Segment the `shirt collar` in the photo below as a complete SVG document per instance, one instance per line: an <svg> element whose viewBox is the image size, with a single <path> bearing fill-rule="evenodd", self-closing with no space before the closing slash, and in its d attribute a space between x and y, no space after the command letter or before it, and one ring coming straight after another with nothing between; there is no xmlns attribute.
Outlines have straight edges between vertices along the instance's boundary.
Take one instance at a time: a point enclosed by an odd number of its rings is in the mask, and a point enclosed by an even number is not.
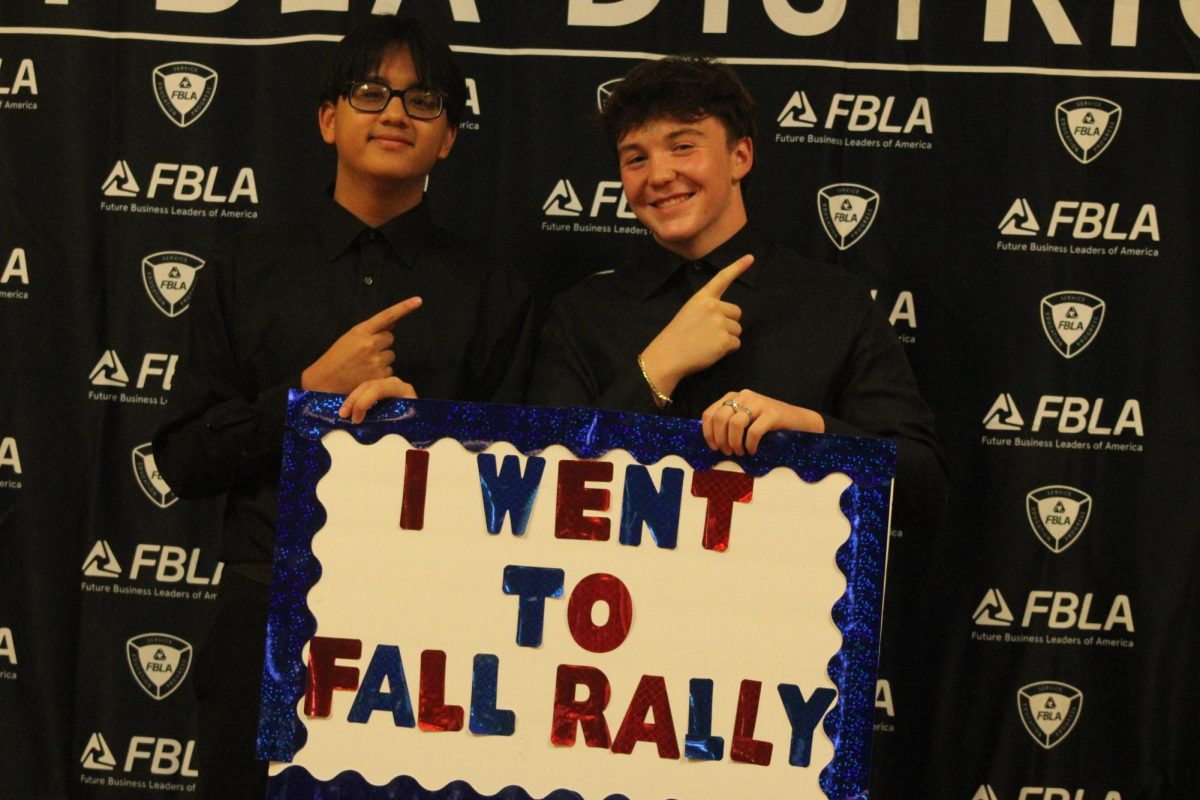
<svg viewBox="0 0 1200 800"><path fill-rule="evenodd" d="M656 242L652 242L637 260L618 270L618 274L633 295L640 299L646 299L657 291L684 266L694 262L664 248ZM716 270L722 269L745 254L753 254L759 262L735 280L751 289L758 283L758 275L763 266L768 246L766 239L750 224L746 224L734 235L699 260L707 262Z"/></svg>
<svg viewBox="0 0 1200 800"><path fill-rule="evenodd" d="M416 206L375 229L388 243L397 254L403 264L412 265L431 235L434 228L427 203L423 201ZM333 200L330 193L322 205L317 220L320 239L325 254L330 263L353 247L360 236L371 229L346 209Z"/></svg>

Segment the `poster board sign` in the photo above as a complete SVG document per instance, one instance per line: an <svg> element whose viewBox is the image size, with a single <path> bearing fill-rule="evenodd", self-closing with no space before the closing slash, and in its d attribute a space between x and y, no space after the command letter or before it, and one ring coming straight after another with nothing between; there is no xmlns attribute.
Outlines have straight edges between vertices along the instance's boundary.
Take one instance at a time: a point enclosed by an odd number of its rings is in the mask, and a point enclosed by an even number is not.
<svg viewBox="0 0 1200 800"><path fill-rule="evenodd" d="M786 433L770 434L754 457L730 458L705 446L696 421L594 411L415 401L383 403L358 427L337 418L340 397L294 392L289 408L258 755L271 761L269 797L406 797L456 784L469 796L541 797L565 789L587 798L865 798L894 446L884 441Z"/></svg>

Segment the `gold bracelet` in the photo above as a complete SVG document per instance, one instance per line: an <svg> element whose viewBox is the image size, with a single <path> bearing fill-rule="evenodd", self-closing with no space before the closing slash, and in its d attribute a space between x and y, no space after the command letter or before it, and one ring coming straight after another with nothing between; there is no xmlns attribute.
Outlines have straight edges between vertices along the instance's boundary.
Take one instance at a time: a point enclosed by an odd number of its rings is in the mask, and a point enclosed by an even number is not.
<svg viewBox="0 0 1200 800"><path fill-rule="evenodd" d="M637 362L643 376L650 390L658 402L660 408L670 404L673 400L669 396L660 391L653 382L648 373L640 353L637 357Z"/></svg>

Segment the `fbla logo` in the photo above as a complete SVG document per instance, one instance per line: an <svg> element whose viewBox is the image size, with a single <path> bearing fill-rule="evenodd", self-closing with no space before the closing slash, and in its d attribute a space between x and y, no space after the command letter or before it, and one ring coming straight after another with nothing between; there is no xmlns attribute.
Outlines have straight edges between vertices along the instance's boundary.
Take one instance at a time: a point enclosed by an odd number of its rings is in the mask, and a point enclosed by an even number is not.
<svg viewBox="0 0 1200 800"><path fill-rule="evenodd" d="M0 96L9 95L19 95L24 91L31 95L38 95L36 72L33 60L26 58L21 60L18 65L14 77L10 84L5 78L5 71L3 67L3 59L0 57ZM13 107L6 103L6 107Z"/></svg>
<svg viewBox="0 0 1200 800"><path fill-rule="evenodd" d="M128 385L129 376L115 350L106 350L89 374L89 379L92 384L97 386L124 387Z"/></svg>
<svg viewBox="0 0 1200 800"><path fill-rule="evenodd" d="M814 108L803 90L796 90L777 118L778 126L788 128L810 128L815 126L817 118Z"/></svg>
<svg viewBox="0 0 1200 800"><path fill-rule="evenodd" d="M481 108L477 84L474 78L466 77L464 81L466 92L465 108L476 118L481 116ZM460 121L458 125L459 130L468 130L475 131L480 129L480 125L476 120L463 117ZM428 176L426 177L427 183L426 188L428 188Z"/></svg>
<svg viewBox="0 0 1200 800"><path fill-rule="evenodd" d="M1069 233L1071 239L1082 241L1101 239L1108 241L1135 241L1146 236L1155 242L1162 241L1156 206L1151 203L1141 204L1130 226L1127 212L1122 215L1120 202L1103 203L1094 201L1058 200L1054 204L1046 229L1045 238L1054 238L1064 232ZM997 227L1004 236L1037 236L1042 229L1026 198L1016 198ZM1085 254L1096 254L1086 249L1069 250L1064 248L1053 252ZM1040 252L1039 248L1025 247Z"/></svg>
<svg viewBox="0 0 1200 800"><path fill-rule="evenodd" d="M1144 428L1139 400L1130 398L1124 402L1115 422L1111 426L1102 424L1105 398L1088 399L1083 397L1069 396L1043 395L1039 400L1030 430L1037 433L1051 420L1057 420L1056 429L1059 434L1080 434L1085 432L1092 435L1119 436L1128 431L1139 437L1144 437ZM982 420L987 430L1004 431L1019 431L1024 429L1024 422L1011 393L1001 393Z"/></svg>
<svg viewBox="0 0 1200 800"><path fill-rule="evenodd" d="M109 772L120 771L126 774L145 771L154 776L177 776L183 779L196 779L200 772L192 766L195 748L195 740L180 741L173 738L136 735L131 737L127 746L123 765L119 765L103 734L97 731L91 734L80 758L80 763L85 770ZM85 772L80 775L82 783L101 786L112 785L111 778L90 775ZM193 791L195 786L184 786L185 791Z"/></svg>
<svg viewBox="0 0 1200 800"><path fill-rule="evenodd" d="M120 577L122 573L122 568L111 548L105 540L98 540L86 557L82 569L84 575L91 577L114 579Z"/></svg>
<svg viewBox="0 0 1200 800"><path fill-rule="evenodd" d="M10 253L0 274L0 286L7 284L12 280L24 286L29 286L29 274L27 258L25 249L21 247L16 247Z"/></svg>
<svg viewBox="0 0 1200 800"><path fill-rule="evenodd" d="M163 353L145 353L136 383L136 389L145 389L152 377L158 377L163 391L170 391L179 355ZM130 378L116 350L110 349L104 352L89 374L89 380L93 386L124 388L128 386ZM112 400L118 398L104 394L92 392L92 399Z"/></svg>
<svg viewBox="0 0 1200 800"><path fill-rule="evenodd" d="M1065 788L1044 786L1023 786L1020 790L1016 800L1085 800L1085 790L1081 788L1074 790ZM1000 800L995 792L989 785L983 784L969 800ZM1103 796L1102 800L1122 800L1120 792L1115 790L1110 790Z"/></svg>
<svg viewBox="0 0 1200 800"><path fill-rule="evenodd" d="M1073 487L1062 485L1049 485L1030 491L1026 498L1026 509L1029 522L1038 539L1055 554L1061 553L1073 544L1083 533L1089 520L1093 499L1087 494Z"/></svg>
<svg viewBox="0 0 1200 800"><path fill-rule="evenodd" d="M630 209L620 181L611 180L597 182L590 206L586 211L586 216L593 219L601 217L607 206L615 206L614 215L620 219L636 220L636 216ZM542 205L544 215L548 217L582 217L585 213L585 209L571 181L565 178L557 181L553 189ZM569 230L577 232L628 233L644 233L644 227L590 223L565 223L542 220L542 230Z"/></svg>
<svg viewBox="0 0 1200 800"><path fill-rule="evenodd" d="M153 85L157 102L164 114L179 127L187 127L196 121L209 107L216 90L218 77L215 71L202 64L181 61L159 65L153 69Z"/></svg>
<svg viewBox="0 0 1200 800"><path fill-rule="evenodd" d="M898 115L893 122L893 114L896 108L897 96L884 97L868 94L834 93L830 101L823 123L823 129L834 131L840 128L840 120L844 119L846 131L854 133L910 134L916 131L929 135L933 135L933 124L929 100L925 97L917 97L902 125ZM817 111L803 90L795 90L776 120L780 127L807 128L816 127L818 120Z"/></svg>
<svg viewBox="0 0 1200 800"><path fill-rule="evenodd" d="M1011 626L1014 621L1014 616L999 589L991 587L973 614L973 619L977 625L1007 627Z"/></svg>
<svg viewBox="0 0 1200 800"><path fill-rule="evenodd" d="M1042 748L1049 749L1059 744L1072 732L1079 718L1083 702L1083 694L1076 688L1058 681L1040 681L1025 686L1018 690L1017 700L1020 717L1027 732Z"/></svg>
<svg viewBox="0 0 1200 800"><path fill-rule="evenodd" d="M879 194L874 190L862 185L850 183L838 183L821 188L818 193L818 209L821 221L827 235L840 250L845 250L857 243L868 231L876 216L880 200Z"/></svg>
<svg viewBox="0 0 1200 800"><path fill-rule="evenodd" d="M881 678L876 681L875 701L874 705L876 712L873 729L876 734L885 733L891 733L895 731L894 721L896 716L895 706L891 686L889 680Z"/></svg>
<svg viewBox="0 0 1200 800"><path fill-rule="evenodd" d="M182 546L147 543L138 543L133 553L128 577L131 582L152 577L155 582L166 584L184 584L196 586L216 586L220 584L224 564L218 560L211 570L211 574L206 575L202 570L203 552L197 547L190 550ZM83 564L84 576L114 580L123 576L123 569L114 552L105 540L98 540L89 552Z"/></svg>
<svg viewBox="0 0 1200 800"><path fill-rule="evenodd" d="M1080 163L1087 164L1099 157L1107 148L1115 136L1121 119L1122 108L1108 99L1082 96L1060 102L1056 107L1056 126L1060 140L1069 153Z"/></svg>
<svg viewBox="0 0 1200 800"><path fill-rule="evenodd" d="M113 771L117 766L115 757L103 735L98 731L92 733L85 747L80 759L82 767L89 770Z"/></svg>
<svg viewBox="0 0 1200 800"><path fill-rule="evenodd" d="M1017 431L1022 430L1025 423L1018 409L1014 397L1009 393L1001 393L985 416L983 420L986 429L998 431Z"/></svg>
<svg viewBox="0 0 1200 800"><path fill-rule="evenodd" d="M147 201L170 189L170 197L177 201L232 205L242 200L255 204L259 203L256 180L253 169L249 167L240 168L226 194L217 190L222 184L219 166L204 167L199 165L161 162L155 164L145 195ZM108 197L131 198L140 197L141 188L128 162L120 158L102 184L102 192ZM102 204L102 210L131 210L118 204ZM183 216L196 216L198 212Z"/></svg>
<svg viewBox="0 0 1200 800"><path fill-rule="evenodd" d="M156 308L169 317L175 317L183 313L188 307L194 291L196 274L206 263L195 255L180 251L162 251L146 256L142 261L142 275L144 287Z"/></svg>
<svg viewBox="0 0 1200 800"><path fill-rule="evenodd" d="M13 437L4 437L0 439L0 469L5 468L9 468L17 475L22 475L22 469L19 452L16 439Z"/></svg>
<svg viewBox="0 0 1200 800"><path fill-rule="evenodd" d="M1053 630L1101 631L1107 633L1119 628L1130 634L1136 632L1130 597L1124 594L1115 595L1104 618L1093 617L1093 607L1103 609L1103 600L1098 605L1095 593L1087 592L1081 596L1073 592L1042 589L1035 589L1028 593L1019 627L1026 629L1031 628L1034 622L1043 617L1047 628ZM976 626L1012 627L1016 621L1000 589L989 588L973 616ZM1090 644L1096 640L1082 642L1077 639L1063 639L1049 641L1053 644ZM1105 639L1100 644L1111 644L1113 640ZM987 640L998 640L993 637L983 637Z"/></svg>
<svg viewBox="0 0 1200 800"><path fill-rule="evenodd" d="M164 509L177 502L178 497L163 479L156 466L150 441L133 448L131 456L134 474L139 487L146 496L159 507Z"/></svg>
<svg viewBox="0 0 1200 800"><path fill-rule="evenodd" d="M139 196L141 189L127 161L123 160L118 160L102 185L102 190L105 196L114 197L130 198Z"/></svg>
<svg viewBox="0 0 1200 800"><path fill-rule="evenodd" d="M127 659L132 673L139 686L153 699L161 700L173 693L187 676L192 660L192 646L186 641L171 634L159 633L146 633L127 640Z"/></svg>
<svg viewBox="0 0 1200 800"><path fill-rule="evenodd" d="M1064 291L1045 296L1041 302L1041 316L1043 329L1054 348L1065 358L1073 358L1084 350L1094 339L1103 321L1105 312L1105 302L1092 294L1078 291Z"/></svg>
<svg viewBox="0 0 1200 800"><path fill-rule="evenodd" d="M1002 234L1013 236L1034 236L1040 231L1040 227L1029 206L1028 201L1024 198L1018 198L1012 205L998 226Z"/></svg>
<svg viewBox="0 0 1200 800"><path fill-rule="evenodd" d="M15 667L18 663L17 654L14 637L11 628L7 627L0 627L0 658L4 658L10 665ZM3 676L6 677L11 677L11 673Z"/></svg>
<svg viewBox="0 0 1200 800"><path fill-rule="evenodd" d="M546 216L563 216L578 217L582 212L582 205L574 188L568 179L560 179L544 203L543 210Z"/></svg>
<svg viewBox="0 0 1200 800"><path fill-rule="evenodd" d="M603 113L607 102L617 84L624 79L619 77L603 82L597 87L596 94L596 98L597 108L599 112Z"/></svg>

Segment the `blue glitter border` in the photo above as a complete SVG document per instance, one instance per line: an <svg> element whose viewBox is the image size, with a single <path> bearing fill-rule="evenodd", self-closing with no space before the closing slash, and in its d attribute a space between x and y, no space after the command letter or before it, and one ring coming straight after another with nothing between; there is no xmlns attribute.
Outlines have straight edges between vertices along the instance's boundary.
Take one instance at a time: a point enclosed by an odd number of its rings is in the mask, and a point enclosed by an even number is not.
<svg viewBox="0 0 1200 800"><path fill-rule="evenodd" d="M426 447L443 438L454 438L470 451L481 452L495 441L507 441L527 456L559 443L581 458L596 458L613 449L625 449L640 463L653 465L669 454L681 457L697 471L730 459L756 478L782 465L810 484L838 471L852 479L839 504L851 525L850 535L835 558L847 581L846 592L832 608L832 617L843 637L843 647L829 662L828 671L840 698L824 719L823 728L835 745L835 756L820 774L819 785L830 800L867 798L877 662L891 479L895 467L896 445L886 440L775 432L764 437L755 456L729 457L706 447L697 420L573 408L556 409L423 400L379 403L358 426L336 416L343 396L291 391L288 405L274 567L258 744L259 758L287 762L304 746L308 733L295 711L307 677L299 654L317 626L307 604L307 593L320 577L321 566L311 554L311 539L325 523L325 512L315 495L315 486L331 465L320 439L331 430L346 430L360 443L370 444L391 433L401 434L415 447ZM419 798L454 800L482 797L461 781L430 791L405 775L377 788L350 770L327 782L316 781L301 767L290 767L270 779L269 796L280 800L290 797ZM516 786L489 797L524 800L530 796ZM558 800L579 796L565 788L546 796Z"/></svg>

